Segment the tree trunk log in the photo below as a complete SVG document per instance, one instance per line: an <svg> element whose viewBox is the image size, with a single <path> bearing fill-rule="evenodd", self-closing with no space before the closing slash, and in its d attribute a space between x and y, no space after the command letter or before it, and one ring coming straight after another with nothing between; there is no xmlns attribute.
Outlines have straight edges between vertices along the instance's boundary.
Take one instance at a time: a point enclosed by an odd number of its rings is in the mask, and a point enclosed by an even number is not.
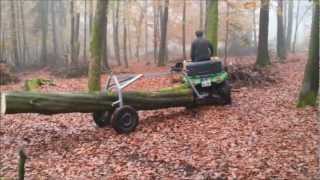
<svg viewBox="0 0 320 180"><path fill-rule="evenodd" d="M48 93L26 92L9 92L1 94L1 113L4 114L29 113L49 114L70 113L78 112L85 113L105 111L114 109L112 103L118 100L117 94L112 92L82 93ZM124 104L129 105L138 110L150 110L174 107L178 107L191 106L194 102L193 93L191 89L185 86L178 86L180 87L169 88L154 92L123 92L123 98Z"/></svg>

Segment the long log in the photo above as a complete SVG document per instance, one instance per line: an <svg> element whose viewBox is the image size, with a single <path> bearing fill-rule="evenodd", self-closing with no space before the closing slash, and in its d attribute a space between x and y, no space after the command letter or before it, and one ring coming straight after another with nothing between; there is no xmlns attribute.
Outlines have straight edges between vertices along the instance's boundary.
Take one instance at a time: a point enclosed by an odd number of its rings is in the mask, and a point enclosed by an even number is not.
<svg viewBox="0 0 320 180"><path fill-rule="evenodd" d="M1 113L4 114L29 113L49 114L68 113L80 112L83 113L97 112L109 110L113 110L115 108L111 105L118 100L118 94L110 92L88 93L51 93L29 92L8 92L1 94ZM179 87L169 88L154 92L123 92L123 98L124 104L129 105L138 110L149 110L173 107L178 107L189 106L194 103L194 99L192 90L184 85Z"/></svg>

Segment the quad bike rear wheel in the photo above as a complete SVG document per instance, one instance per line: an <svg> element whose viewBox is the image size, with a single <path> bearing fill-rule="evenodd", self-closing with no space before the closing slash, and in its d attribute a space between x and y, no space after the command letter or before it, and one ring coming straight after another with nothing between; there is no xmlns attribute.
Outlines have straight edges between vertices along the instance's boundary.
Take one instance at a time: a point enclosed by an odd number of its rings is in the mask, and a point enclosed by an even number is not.
<svg viewBox="0 0 320 180"><path fill-rule="evenodd" d="M219 85L218 84L217 91L219 95L220 95L223 100L223 105L227 105L232 103L231 94L231 84L230 86L229 82L226 81L224 82Z"/></svg>

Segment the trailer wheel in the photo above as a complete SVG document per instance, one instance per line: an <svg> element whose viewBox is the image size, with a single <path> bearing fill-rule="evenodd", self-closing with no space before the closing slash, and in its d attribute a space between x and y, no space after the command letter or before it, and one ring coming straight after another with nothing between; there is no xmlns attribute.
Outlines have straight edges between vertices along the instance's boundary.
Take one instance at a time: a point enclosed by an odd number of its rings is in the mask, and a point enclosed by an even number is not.
<svg viewBox="0 0 320 180"><path fill-rule="evenodd" d="M223 105L227 105L232 103L231 94L231 85L226 81L224 82L219 85L217 90L219 95L221 96L224 102Z"/></svg>
<svg viewBox="0 0 320 180"><path fill-rule="evenodd" d="M121 134L123 133L127 134L133 131L134 131L138 124L139 118L136 110L130 106L122 106L124 107L120 107L115 110L112 117L111 122L112 127L119 133Z"/></svg>
<svg viewBox="0 0 320 180"><path fill-rule="evenodd" d="M111 120L112 112L108 111L103 111L105 112L96 112L92 113L93 119L95 123L98 127L105 127L109 125Z"/></svg>

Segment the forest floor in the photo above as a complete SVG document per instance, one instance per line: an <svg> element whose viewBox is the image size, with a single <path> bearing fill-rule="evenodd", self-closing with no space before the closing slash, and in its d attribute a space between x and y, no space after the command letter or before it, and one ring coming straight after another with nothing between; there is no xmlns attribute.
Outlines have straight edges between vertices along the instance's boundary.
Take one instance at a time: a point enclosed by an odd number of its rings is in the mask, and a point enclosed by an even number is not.
<svg viewBox="0 0 320 180"><path fill-rule="evenodd" d="M317 109L309 107L302 109L295 108L303 75L306 57L292 57L284 64L274 63L271 68L276 75L278 81L271 85L252 86L235 89L232 95L233 101L232 105L221 107L210 106L196 108L197 113L193 113L183 108L172 108L163 110L139 112L140 118L140 123L136 131L128 135L118 135L112 128L98 128L94 125L91 115L78 113L49 116L34 114L22 114L1 116L0 125L0 177L17 177L18 148L23 147L28 158L26 162L26 178L31 179L157 179L161 177L167 179L213 179L217 178L242 179L319 179L319 146L320 135L317 117ZM87 85L87 78L62 79L53 77L46 71L29 72L18 75L23 79L41 76L54 79L56 86L47 86L42 88L43 91L76 91L85 90ZM139 90L153 90L172 85L169 77L142 79L129 88ZM22 90L23 82L17 84L1 86L1 91ZM143 66L136 65L130 70L140 71L165 71L166 68L147 68Z"/></svg>

